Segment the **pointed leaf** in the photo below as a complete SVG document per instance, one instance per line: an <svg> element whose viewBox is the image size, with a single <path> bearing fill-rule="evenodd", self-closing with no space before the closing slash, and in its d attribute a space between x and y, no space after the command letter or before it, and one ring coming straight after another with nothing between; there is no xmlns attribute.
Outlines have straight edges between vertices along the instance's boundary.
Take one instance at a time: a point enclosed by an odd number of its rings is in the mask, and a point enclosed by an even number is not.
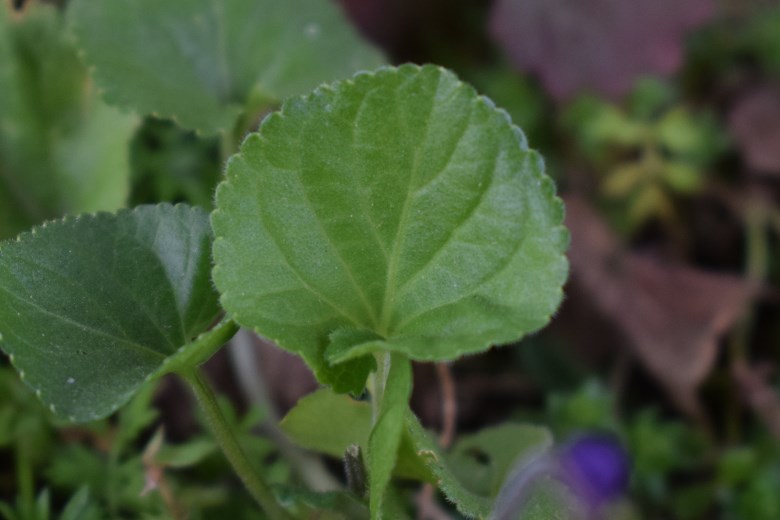
<svg viewBox="0 0 780 520"><path fill-rule="evenodd" d="M250 136L228 166L227 180L218 188L213 224L216 233L214 277L225 307L235 320L303 357L323 382L329 382L329 364L383 350L398 351L418 360L449 359L512 341L543 326L559 304L567 267L563 253L569 236L561 225L563 210L538 155L529 149L520 130L512 126L506 114L443 68L407 66L388 68L316 90L311 96L289 100L281 111L265 119L258 133ZM333 332L345 328L372 334L338 335L326 353Z"/></svg>
<svg viewBox="0 0 780 520"><path fill-rule="evenodd" d="M248 104L255 111L290 96L304 93L322 82L349 75L362 68L371 68L382 63L378 53L362 42L343 18L337 7L328 1L278 0L118 0L107 2L76 0L70 8L76 32L85 52L87 62L95 67L95 78L110 102L148 114L174 118L184 127L210 133L232 129L237 117Z"/></svg>
<svg viewBox="0 0 780 520"><path fill-rule="evenodd" d="M0 331L3 347L24 379L55 413L79 421L95 419L109 414L129 399L143 382L162 367L166 360L208 327L218 314L218 307L209 277L211 236L206 213L200 209L183 206L158 205L141 207L113 215L104 213L50 222L0 246Z"/></svg>

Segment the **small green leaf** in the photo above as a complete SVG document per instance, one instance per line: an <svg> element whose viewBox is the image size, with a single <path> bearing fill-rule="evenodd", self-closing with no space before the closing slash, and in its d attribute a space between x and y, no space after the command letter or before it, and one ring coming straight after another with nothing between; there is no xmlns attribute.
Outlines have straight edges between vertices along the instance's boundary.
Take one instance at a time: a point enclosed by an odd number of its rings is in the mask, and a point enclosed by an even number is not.
<svg viewBox="0 0 780 520"><path fill-rule="evenodd" d="M322 382L333 384L333 364L381 351L395 351L419 360L445 360L513 341L545 325L560 302L568 265L563 255L569 236L562 226L563 208L537 154L528 148L523 133L510 122L506 114L443 68L406 65L357 75L353 79L317 89L312 95L287 101L281 111L269 116L229 162L226 181L219 186L212 221L216 236L214 277L224 307L234 320L302 356ZM344 342L339 330L367 331L361 341Z"/></svg>
<svg viewBox="0 0 780 520"><path fill-rule="evenodd" d="M215 442L209 438L197 438L180 445L164 444L154 459L156 463L166 467L179 468L184 468L191 467L198 464L205 458L219 451Z"/></svg>
<svg viewBox="0 0 780 520"><path fill-rule="evenodd" d="M386 492L398 460L403 456L398 452L402 447L402 437L405 432L404 420L408 407L408 401L411 390L411 368L409 362L402 355L394 354L390 362L385 389L379 403L379 408L372 428L372 407L364 402L355 401L346 396L335 394L328 390L321 390L302 399L282 422L282 428L299 445L341 458L350 445L358 445L366 456L369 476L369 496L372 518L379 518ZM407 463L407 473L411 473L408 468L417 469L411 464ZM410 459L407 448L405 458Z"/></svg>
<svg viewBox="0 0 780 520"><path fill-rule="evenodd" d="M492 500L487 497L475 493L469 490L460 482L436 444L420 424L416 417L408 412L406 419L406 427L411 436L418 454L436 478L439 489L444 493L447 498L455 504L458 511L470 518L486 518L492 507Z"/></svg>
<svg viewBox="0 0 780 520"><path fill-rule="evenodd" d="M332 366L331 370L324 373L322 379L323 383L331 385L334 391L341 393L349 392L358 396L364 389L367 376L372 371L376 369L375 359L370 355L365 355ZM374 342L381 341L381 337L369 330L346 327L335 330L329 337L330 341L326 353L327 360L334 362L338 355L345 352L349 354L356 346Z"/></svg>
<svg viewBox="0 0 780 520"><path fill-rule="evenodd" d="M87 520L100 519L101 515L100 510L91 498L88 486L82 486L69 500L64 507L59 517L59 520Z"/></svg>
<svg viewBox="0 0 780 520"><path fill-rule="evenodd" d="M33 1L21 14L10 14L10 2L0 5L0 152L0 238L7 238L33 225L64 214L117 209L125 204L129 189L129 141L137 125L137 117L119 112L101 102L64 27L64 21L55 6Z"/></svg>
<svg viewBox="0 0 780 520"><path fill-rule="evenodd" d="M368 439L371 431L372 417L371 405L365 401L357 401L347 396L337 394L327 388L323 388L301 399L279 424L295 443L305 448L337 458L342 458L347 448L353 444L359 445L364 454L368 448ZM413 443L405 431L399 449L394 475L404 478L426 481L433 481L431 475L422 464L414 449Z"/></svg>
<svg viewBox="0 0 780 520"><path fill-rule="evenodd" d="M453 447L448 459L453 471L464 485L475 492L488 497L495 497L504 481L516 462L531 451L544 451L552 446L552 437L548 429L525 424L506 423L495 427L486 428L474 434L461 438Z"/></svg>
<svg viewBox="0 0 780 520"><path fill-rule="evenodd" d="M322 82L349 75L363 68L372 68L382 63L379 54L361 41L332 2L295 0L117 0L105 2L75 0L70 7L76 33L85 51L86 61L95 67L95 81L104 89L107 101L141 112L175 119L184 127L210 133L232 129L240 113L246 108L252 111L268 107L291 95L303 94Z"/></svg>
<svg viewBox="0 0 780 520"><path fill-rule="evenodd" d="M156 372L166 372L165 362L212 324L220 310L209 278L211 234L206 213L196 208L165 205L143 206L131 211L123 210L115 215L103 213L51 222L0 245L0 329L3 347L26 382L55 413L75 421L87 421L110 414L131 397L142 383Z"/></svg>
<svg viewBox="0 0 780 520"><path fill-rule="evenodd" d="M352 399L345 395L336 394L328 389L324 388L302 398L292 410L281 420L280 426L293 441L300 446L341 459L350 444L358 444L363 450L367 448L371 425L371 407L369 403Z"/></svg>

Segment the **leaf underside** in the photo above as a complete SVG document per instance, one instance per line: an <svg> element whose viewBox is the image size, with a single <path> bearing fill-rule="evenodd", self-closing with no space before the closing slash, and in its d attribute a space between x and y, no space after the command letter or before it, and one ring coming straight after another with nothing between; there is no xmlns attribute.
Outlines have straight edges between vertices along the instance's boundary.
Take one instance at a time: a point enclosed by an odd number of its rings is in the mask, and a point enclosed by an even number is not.
<svg viewBox="0 0 780 520"><path fill-rule="evenodd" d="M126 402L145 380L163 367L166 360L208 327L219 313L217 299L209 279L211 234L206 213L196 207L163 205L141 206L132 211L123 210L115 215L103 213L47 223L0 245L0 330L2 346L25 381L55 413L75 421L87 421L107 415Z"/></svg>
<svg viewBox="0 0 780 520"><path fill-rule="evenodd" d="M304 94L322 82L350 75L359 69L376 67L383 61L377 52L361 41L336 7L330 1L278 0L117 0L109 2L74 0L70 8L76 34L85 52L86 61L95 67L94 74L108 101L140 112L174 119L184 127L209 134L232 129L237 117L247 104L265 100L273 103L292 95Z"/></svg>
<svg viewBox="0 0 780 520"><path fill-rule="evenodd" d="M499 110L444 68L409 65L356 75L354 79L319 88L311 95L286 101L281 111L269 116L229 162L226 181L218 188L212 223L216 233L214 278L224 307L235 320L303 357L323 383L332 383L333 364L382 350L396 351L418 360L443 360L509 342L543 326L559 304L568 266L563 254L569 238L562 225L563 209L538 155L527 147L523 133Z"/></svg>

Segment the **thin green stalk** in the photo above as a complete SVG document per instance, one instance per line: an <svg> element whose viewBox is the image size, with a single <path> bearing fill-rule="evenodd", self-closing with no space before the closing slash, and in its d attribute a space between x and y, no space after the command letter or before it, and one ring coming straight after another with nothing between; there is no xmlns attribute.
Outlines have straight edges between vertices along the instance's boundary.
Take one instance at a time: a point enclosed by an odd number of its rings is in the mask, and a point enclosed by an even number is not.
<svg viewBox="0 0 780 520"><path fill-rule="evenodd" d="M26 440L20 440L17 445L16 454L16 475L18 486L18 495L20 502L20 509L27 515L31 516L35 510L35 505L34 478L28 446Z"/></svg>
<svg viewBox="0 0 780 520"><path fill-rule="evenodd" d="M383 399L391 362L391 354L388 352L378 352L375 356L377 367L376 371L372 375L371 401L372 405L372 424L376 424Z"/></svg>
<svg viewBox="0 0 780 520"><path fill-rule="evenodd" d="M181 374L192 388L215 438L234 470L242 481L248 491L272 520L293 520L291 516L280 506L268 485L256 471L239 444L232 429L228 423L219 406L212 390L199 369L194 369L189 372Z"/></svg>

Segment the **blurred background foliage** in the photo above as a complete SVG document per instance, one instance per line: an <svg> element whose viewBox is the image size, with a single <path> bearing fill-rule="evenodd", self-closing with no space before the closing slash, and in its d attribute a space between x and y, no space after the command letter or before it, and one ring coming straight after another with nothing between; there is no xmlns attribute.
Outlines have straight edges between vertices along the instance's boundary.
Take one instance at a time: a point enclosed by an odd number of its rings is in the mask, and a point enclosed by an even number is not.
<svg viewBox="0 0 780 520"><path fill-rule="evenodd" d="M346 17L393 62L435 62L451 68L504 108L543 154L567 204L572 240L572 274L563 307L550 328L513 349L502 349L452 363L453 391L430 364L417 365L413 406L427 427L442 430L442 401L456 404L455 433L466 435L510 419L550 426L558 441L582 431L612 432L624 442L632 458L631 490L607 515L615 519L774 520L780 517L780 299L780 4L756 0L423 0L339 0ZM183 201L209 208L223 168L224 142L182 129L169 121L127 113L104 103L79 55L66 20L67 2L16 1L0 8L0 237L6 239L45 219L150 202ZM169 379L147 390L113 418L84 426L57 424L2 359L0 367L0 518L15 520L118 518L253 518L253 506L206 435L183 390ZM285 485L291 501L310 500L296 490L312 460L298 460L274 429L274 419L315 387L310 375L295 360L259 343L256 374L266 385L261 399L222 354L209 363L210 374L230 399L223 402L253 457L262 461L269 480ZM455 451L452 463L466 476L490 460ZM396 498L400 512L408 509L416 490L401 488ZM338 462L327 460L319 472L342 479ZM442 501L437 513L457 517Z"/></svg>

